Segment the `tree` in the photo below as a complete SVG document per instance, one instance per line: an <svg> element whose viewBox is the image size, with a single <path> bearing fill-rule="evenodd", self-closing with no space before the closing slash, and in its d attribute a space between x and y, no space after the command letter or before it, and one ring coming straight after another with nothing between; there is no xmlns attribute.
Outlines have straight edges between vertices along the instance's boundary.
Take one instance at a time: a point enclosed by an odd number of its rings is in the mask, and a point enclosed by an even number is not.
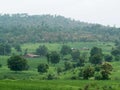
<svg viewBox="0 0 120 90"><path fill-rule="evenodd" d="M65 70L69 70L73 68L73 64L70 62L65 62L64 64Z"/></svg>
<svg viewBox="0 0 120 90"><path fill-rule="evenodd" d="M39 48L36 49L36 53L39 55L44 56L47 54L48 50L48 48L44 45L41 46L40 44Z"/></svg>
<svg viewBox="0 0 120 90"><path fill-rule="evenodd" d="M0 44L0 55L7 55L11 53L11 46L8 44L7 44L3 43L5 44Z"/></svg>
<svg viewBox="0 0 120 90"><path fill-rule="evenodd" d="M92 56L96 54L102 55L102 49L97 47L93 47L90 52L91 57Z"/></svg>
<svg viewBox="0 0 120 90"><path fill-rule="evenodd" d="M114 56L116 56L120 55L120 50L119 49L116 49L112 50L111 54Z"/></svg>
<svg viewBox="0 0 120 90"><path fill-rule="evenodd" d="M20 56L16 55L17 56L12 56L9 58L7 64L8 62L8 68L9 68L14 71L18 71L27 70L28 68L27 60Z"/></svg>
<svg viewBox="0 0 120 90"><path fill-rule="evenodd" d="M60 53L59 55L56 51L52 51L50 57L50 62L54 64L55 64L59 63L60 59Z"/></svg>
<svg viewBox="0 0 120 90"><path fill-rule="evenodd" d="M83 79L88 79L94 75L94 71L95 72L93 67L89 66L84 68L82 73L83 77Z"/></svg>
<svg viewBox="0 0 120 90"><path fill-rule="evenodd" d="M106 62L101 65L102 70L101 71L102 79L104 80L108 80L109 79L109 75L110 75L113 68L112 65Z"/></svg>
<svg viewBox="0 0 120 90"><path fill-rule="evenodd" d="M102 62L103 57L99 54L96 54L92 56L89 58L90 63L97 65L95 64L101 64Z"/></svg>
<svg viewBox="0 0 120 90"><path fill-rule="evenodd" d="M63 45L60 52L63 56L64 55L70 54L72 50L71 50L70 46L64 45Z"/></svg>
<svg viewBox="0 0 120 90"><path fill-rule="evenodd" d="M120 55L116 55L118 56L115 56L115 61L120 61Z"/></svg>
<svg viewBox="0 0 120 90"><path fill-rule="evenodd" d="M77 66L81 66L79 67L84 66L85 59L83 57L79 57L77 64Z"/></svg>
<svg viewBox="0 0 120 90"><path fill-rule="evenodd" d="M40 65L39 63L37 70L38 68L38 72L43 73L47 72L47 71L49 68L50 67L46 64L41 63Z"/></svg>
<svg viewBox="0 0 120 90"><path fill-rule="evenodd" d="M21 52L22 50L20 45L18 44L13 47L17 50L15 51Z"/></svg>
<svg viewBox="0 0 120 90"><path fill-rule="evenodd" d="M71 55L73 60L77 60L76 61L79 59L80 55L80 51L79 50L76 50L72 51Z"/></svg>
<svg viewBox="0 0 120 90"><path fill-rule="evenodd" d="M110 62L112 61L113 57L111 55L107 55L104 57L105 61Z"/></svg>

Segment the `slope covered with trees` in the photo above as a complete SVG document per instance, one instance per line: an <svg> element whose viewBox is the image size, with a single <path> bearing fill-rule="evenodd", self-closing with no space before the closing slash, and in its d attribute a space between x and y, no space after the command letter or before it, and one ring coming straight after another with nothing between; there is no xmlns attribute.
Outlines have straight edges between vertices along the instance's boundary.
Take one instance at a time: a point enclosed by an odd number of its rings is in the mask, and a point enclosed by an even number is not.
<svg viewBox="0 0 120 90"><path fill-rule="evenodd" d="M107 26L103 26L99 24L91 24L73 20L69 18L66 18L62 16L50 15L37 15L19 14L13 14L11 15L7 14L3 14L5 15L0 15L0 42L18 43L22 43L33 42L31 43L40 42L65 42L72 41L70 42L79 41L112 41L119 40L120 36L120 28L111 27Z"/></svg>

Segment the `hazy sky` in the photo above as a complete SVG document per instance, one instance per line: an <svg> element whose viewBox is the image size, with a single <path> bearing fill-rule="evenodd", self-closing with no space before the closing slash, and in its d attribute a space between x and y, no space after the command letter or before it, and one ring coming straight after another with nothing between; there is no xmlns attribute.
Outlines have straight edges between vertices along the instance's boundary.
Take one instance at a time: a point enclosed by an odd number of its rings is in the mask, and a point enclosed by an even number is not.
<svg viewBox="0 0 120 90"><path fill-rule="evenodd" d="M115 25L120 27L120 0L0 0L0 13L20 13L37 14L49 14L56 15L54 14L61 15L67 17L72 17L70 18L78 20L82 21L94 23L98 23L106 25L111 25L111 26Z"/></svg>

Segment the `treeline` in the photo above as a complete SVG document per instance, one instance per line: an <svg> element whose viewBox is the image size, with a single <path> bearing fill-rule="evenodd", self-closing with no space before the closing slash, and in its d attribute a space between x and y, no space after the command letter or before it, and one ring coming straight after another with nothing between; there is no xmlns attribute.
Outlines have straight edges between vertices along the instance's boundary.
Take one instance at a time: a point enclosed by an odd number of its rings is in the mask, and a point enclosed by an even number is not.
<svg viewBox="0 0 120 90"><path fill-rule="evenodd" d="M50 15L37 15L19 14L11 14L13 15L7 14L3 14L5 15L0 15L0 42L17 43L26 43L30 42L34 43L39 42L66 42L85 41L112 41L119 40L120 36L120 28L111 27L107 26L103 26L99 24L91 24L73 20L69 18L66 18L62 16Z"/></svg>

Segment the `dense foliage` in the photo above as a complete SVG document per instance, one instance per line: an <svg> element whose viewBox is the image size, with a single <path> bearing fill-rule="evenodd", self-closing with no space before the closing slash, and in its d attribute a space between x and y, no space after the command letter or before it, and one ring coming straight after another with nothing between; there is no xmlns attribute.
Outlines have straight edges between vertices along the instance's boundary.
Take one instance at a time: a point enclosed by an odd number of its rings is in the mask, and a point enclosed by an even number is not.
<svg viewBox="0 0 120 90"><path fill-rule="evenodd" d="M10 68L10 70L16 71L20 71L28 69L28 67L27 60L20 56L11 56L8 60L8 68Z"/></svg>
<svg viewBox="0 0 120 90"><path fill-rule="evenodd" d="M37 42L65 42L72 41L70 42L79 41L112 41L119 40L120 34L120 28L111 27L107 26L103 26L98 24L91 24L73 20L69 18L66 18L62 16L50 15L36 15L18 14L14 14L12 15L6 14L2 15L0 15L0 42L16 43Z"/></svg>
<svg viewBox="0 0 120 90"><path fill-rule="evenodd" d="M46 64L42 63L38 65L38 72L43 73L47 72L47 71L49 68L50 67Z"/></svg>

